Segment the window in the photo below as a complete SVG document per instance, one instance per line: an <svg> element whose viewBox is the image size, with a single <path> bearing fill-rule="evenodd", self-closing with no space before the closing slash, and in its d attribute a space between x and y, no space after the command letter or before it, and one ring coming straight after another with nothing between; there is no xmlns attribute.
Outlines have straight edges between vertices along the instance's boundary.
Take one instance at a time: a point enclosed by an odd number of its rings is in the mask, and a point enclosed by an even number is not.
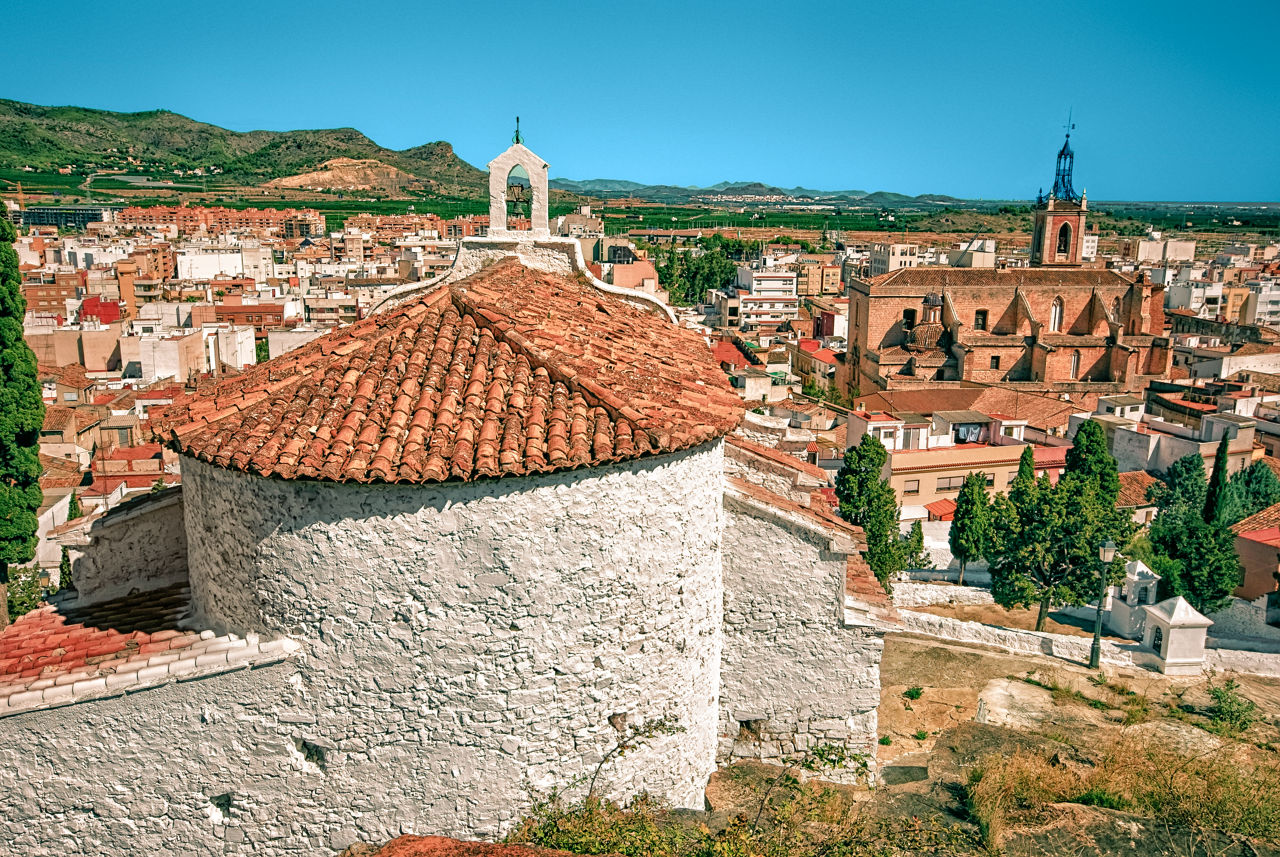
<svg viewBox="0 0 1280 857"><path fill-rule="evenodd" d="M997 356L990 356L990 368L994 370L1000 369L1000 358L997 354Z"/></svg>
<svg viewBox="0 0 1280 857"><path fill-rule="evenodd" d="M990 488L990 487L994 487L995 481L995 474L986 474L986 486Z"/></svg>
<svg viewBox="0 0 1280 857"><path fill-rule="evenodd" d="M988 320L988 310L983 309L975 311L974 322L974 330L984 331L987 330Z"/></svg>
<svg viewBox="0 0 1280 857"><path fill-rule="evenodd" d="M1049 330L1052 332L1057 332L1061 330L1063 315L1063 302L1061 297L1056 297L1051 307L1049 323Z"/></svg>
<svg viewBox="0 0 1280 857"><path fill-rule="evenodd" d="M1006 486L1011 486L1015 480L1017 475L1016 471L1008 474Z"/></svg>
<svg viewBox="0 0 1280 857"><path fill-rule="evenodd" d="M1079 376L1081 355L1079 350L1073 351L1071 356L1069 378L1072 380L1076 380Z"/></svg>
<svg viewBox="0 0 1280 857"><path fill-rule="evenodd" d="M903 486L903 494L907 496L914 495L918 495L920 490L920 485L919 480L907 480Z"/></svg>
<svg viewBox="0 0 1280 857"><path fill-rule="evenodd" d="M964 476L953 476L951 477L940 477L937 481L937 492L943 492L958 491L961 487L964 480Z"/></svg>
<svg viewBox="0 0 1280 857"><path fill-rule="evenodd" d="M1069 254L1071 246L1071 229L1069 223L1063 223L1058 233L1057 244L1057 253L1062 254Z"/></svg>
<svg viewBox="0 0 1280 857"><path fill-rule="evenodd" d="M902 324L905 329L910 330L916 323L916 309L904 309L902 315Z"/></svg>
<svg viewBox="0 0 1280 857"><path fill-rule="evenodd" d="M76 401L78 397L75 392L64 392L63 397L64 401Z"/></svg>

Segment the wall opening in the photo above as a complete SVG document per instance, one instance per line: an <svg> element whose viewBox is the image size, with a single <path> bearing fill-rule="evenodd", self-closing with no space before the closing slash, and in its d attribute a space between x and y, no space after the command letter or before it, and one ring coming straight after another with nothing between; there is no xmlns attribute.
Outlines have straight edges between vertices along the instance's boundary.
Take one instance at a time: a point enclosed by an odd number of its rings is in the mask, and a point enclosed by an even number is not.
<svg viewBox="0 0 1280 857"><path fill-rule="evenodd" d="M765 720L761 719L738 720L739 728L738 739L746 741L760 741L762 736L762 731Z"/></svg>
<svg viewBox="0 0 1280 857"><path fill-rule="evenodd" d="M1078 380L1080 371L1081 356L1080 351L1076 350L1071 353L1069 376L1070 380Z"/></svg>
<svg viewBox="0 0 1280 857"><path fill-rule="evenodd" d="M517 164L509 171L506 181L507 229L512 230L526 231L532 229L532 217L534 192L529 175L522 165Z"/></svg>
<svg viewBox="0 0 1280 857"><path fill-rule="evenodd" d="M1071 231L1070 224L1064 222L1058 232L1057 243L1057 254L1069 255L1071 246Z"/></svg>
<svg viewBox="0 0 1280 857"><path fill-rule="evenodd" d="M1159 626L1153 629L1152 638L1152 647L1156 653L1162 657L1164 656L1163 649L1163 630Z"/></svg>
<svg viewBox="0 0 1280 857"><path fill-rule="evenodd" d="M1049 330L1052 332L1057 332L1061 330L1063 315L1063 302L1061 297L1056 297L1051 306L1049 322Z"/></svg>
<svg viewBox="0 0 1280 857"><path fill-rule="evenodd" d="M208 813L211 820L215 823L224 823L230 818L233 804L231 793L225 793L209 797L210 805L208 808Z"/></svg>

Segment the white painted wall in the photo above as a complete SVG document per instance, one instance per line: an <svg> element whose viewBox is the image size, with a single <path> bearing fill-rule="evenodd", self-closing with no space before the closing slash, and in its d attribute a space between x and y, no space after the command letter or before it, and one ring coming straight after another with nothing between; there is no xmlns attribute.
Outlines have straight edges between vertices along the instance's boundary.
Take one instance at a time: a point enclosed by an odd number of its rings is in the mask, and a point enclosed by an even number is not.
<svg viewBox="0 0 1280 857"><path fill-rule="evenodd" d="M527 806L529 787L548 791L591 773L597 759L619 740L608 718L623 713L632 725L674 714L686 732L657 738L604 770L601 791L619 798L645 790L677 806L698 807L714 764L721 636L722 445L719 441L683 453L597 469L469 484L376 486L262 479L183 459L191 587L202 626L289 635L303 645L301 679L318 736L360 754L369 764L348 781L349 795L368 794L363 823L374 839L397 835L396 812L408 802L424 809L416 831L470 836L499 834Z"/></svg>
<svg viewBox="0 0 1280 857"><path fill-rule="evenodd" d="M761 509L759 504L737 498L726 494L724 643L719 755L723 762L750 757L778 763L815 744L838 743L867 756L873 768L880 688L879 671L883 642L879 633L871 628L845 627L842 622L847 556L854 546L836 543L818 527ZM825 775L836 780L854 780L861 772L851 769ZM743 731L744 722L752 722L760 738Z"/></svg>

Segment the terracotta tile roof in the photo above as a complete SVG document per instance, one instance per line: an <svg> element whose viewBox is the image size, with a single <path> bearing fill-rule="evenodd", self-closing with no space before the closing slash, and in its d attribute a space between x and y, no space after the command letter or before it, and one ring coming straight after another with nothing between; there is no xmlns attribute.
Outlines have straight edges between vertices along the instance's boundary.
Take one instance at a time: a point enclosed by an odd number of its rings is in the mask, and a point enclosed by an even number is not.
<svg viewBox="0 0 1280 857"><path fill-rule="evenodd" d="M45 606L25 614L0 632L0 717L24 710L68 703L81 698L167 681L174 676L223 671L231 667L281 658L297 646L285 640L262 643L255 637L246 639L178 629L177 624L189 611L189 593L184 583L76 610Z"/></svg>
<svg viewBox="0 0 1280 857"><path fill-rule="evenodd" d="M1002 388L976 386L940 387L884 391L858 398L854 401L871 411L910 412L928 416L938 411L959 410L975 410L989 415L993 412L1005 414L1017 419L1026 420L1034 427L1044 429L1059 427L1066 428L1071 414L1086 410L1092 411L1096 396L1082 396L1069 403L1053 397Z"/></svg>
<svg viewBox="0 0 1280 857"><path fill-rule="evenodd" d="M775 449L751 441L737 434L731 434L726 437L726 442L734 447L781 465L798 472L807 474L825 485L829 482L830 478L827 471L809 462Z"/></svg>
<svg viewBox="0 0 1280 857"><path fill-rule="evenodd" d="M1150 505L1146 497L1148 488L1161 480L1145 471L1140 470L1118 473L1120 489L1116 505L1121 508L1133 508Z"/></svg>
<svg viewBox="0 0 1280 857"><path fill-rule="evenodd" d="M82 390L91 386L94 382L88 378L85 367L78 364L73 364L65 366L55 366L47 364L38 364L37 368L39 377L42 381L49 380Z"/></svg>
<svg viewBox="0 0 1280 857"><path fill-rule="evenodd" d="M86 472L82 470L78 462L49 456L42 453L39 458L42 469L42 473L39 479L39 483L42 489L73 488L83 485L87 476Z"/></svg>
<svg viewBox="0 0 1280 857"><path fill-rule="evenodd" d="M510 258L394 310L342 328L242 374L178 399L153 422L174 449L218 465L264 475L360 482L432 482L530 474L602 464L688 448L723 435L738 424L744 408L702 337L565 276L532 271Z"/></svg>
<svg viewBox="0 0 1280 857"><path fill-rule="evenodd" d="M816 350L812 353L812 357L818 361L829 364L833 364L837 362L836 354L830 349L824 348Z"/></svg>
<svg viewBox="0 0 1280 857"><path fill-rule="evenodd" d="M713 350L713 359L720 364L727 364L734 368L744 367L750 365L750 361L746 357L731 341L720 340L715 343Z"/></svg>
<svg viewBox="0 0 1280 857"><path fill-rule="evenodd" d="M867 282L874 286L889 284L899 288L941 292L948 289L967 288L1011 288L1021 285L1033 286L1046 285L1087 288L1103 285L1131 285L1135 280L1111 269L1019 268L995 269L933 267L909 267L870 278Z"/></svg>
<svg viewBox="0 0 1280 857"><path fill-rule="evenodd" d="M1280 476L1280 459L1273 456L1265 455L1261 460L1278 476Z"/></svg>
<svg viewBox="0 0 1280 857"><path fill-rule="evenodd" d="M930 512L936 519L944 521L952 520L957 507L956 501L949 498L944 498L927 504L923 507Z"/></svg>
<svg viewBox="0 0 1280 857"><path fill-rule="evenodd" d="M1274 527L1280 526L1280 502L1235 523L1230 528L1232 532L1239 536L1248 537L1248 534Z"/></svg>
<svg viewBox="0 0 1280 857"><path fill-rule="evenodd" d="M42 431L65 431L75 424L75 412L72 408L56 405L46 406Z"/></svg>
<svg viewBox="0 0 1280 857"><path fill-rule="evenodd" d="M158 443L151 443L135 446L129 446L117 447L106 456L109 460L138 460L158 458L162 457L162 446Z"/></svg>

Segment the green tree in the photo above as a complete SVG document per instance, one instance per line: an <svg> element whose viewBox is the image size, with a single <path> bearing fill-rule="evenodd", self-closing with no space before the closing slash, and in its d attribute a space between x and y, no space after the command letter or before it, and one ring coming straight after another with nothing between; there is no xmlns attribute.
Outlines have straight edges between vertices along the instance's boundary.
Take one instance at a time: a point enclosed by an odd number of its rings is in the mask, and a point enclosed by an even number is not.
<svg viewBox="0 0 1280 857"><path fill-rule="evenodd" d="M39 432L44 418L44 406L34 355L23 339L23 320L26 306L21 290L17 255L13 243L17 236L11 223L0 219L0 628L9 623L7 588L9 566L27 562L33 558L37 542L37 511L43 499L38 482L41 470L38 455Z"/></svg>
<svg viewBox="0 0 1280 857"><path fill-rule="evenodd" d="M1203 457L1196 453L1192 453L1177 460L1168 468L1164 481L1152 485L1148 490L1147 497L1162 512L1177 505L1200 511L1204 505L1207 487Z"/></svg>
<svg viewBox="0 0 1280 857"><path fill-rule="evenodd" d="M1227 513L1228 499L1227 495L1228 477L1228 436L1224 433L1216 450L1213 468L1209 480L1202 516L1206 522L1221 520Z"/></svg>
<svg viewBox="0 0 1280 857"><path fill-rule="evenodd" d="M843 465L837 474L835 488L841 517L856 525L865 526L866 513L870 503L872 487L882 481L882 473L888 456L887 451L879 439L869 433L864 435L859 444L848 449L844 457Z"/></svg>
<svg viewBox="0 0 1280 857"><path fill-rule="evenodd" d="M922 524L918 518L913 522L908 535L904 541L903 548L905 568L920 569L932 568L932 558L925 552Z"/></svg>
<svg viewBox="0 0 1280 857"><path fill-rule="evenodd" d="M61 549L61 555L59 567L59 586L61 590L74 589L74 585L72 577L72 565L70 560L68 548L64 545Z"/></svg>
<svg viewBox="0 0 1280 857"><path fill-rule="evenodd" d="M1119 496L1119 484L1116 461L1109 451L1104 429L1097 421L1090 419L1080 425L1073 440L1073 445L1067 450L1065 468L1068 472L1078 474L1093 482L1098 488L1099 497L1114 504Z"/></svg>
<svg viewBox="0 0 1280 857"><path fill-rule="evenodd" d="M257 364L266 362L270 359L269 344L266 339L255 342L255 355Z"/></svg>
<svg viewBox="0 0 1280 857"><path fill-rule="evenodd" d="M989 554L993 599L1005 608L1039 606L1035 629L1042 630L1052 604L1081 605L1095 598L1099 589L1097 547L1109 538L1119 544L1127 543L1134 529L1132 521L1107 498L1089 475L1070 471L1054 486L1044 477L1028 485L1016 478L1008 499L1000 504L994 518L993 548ZM1107 572L1112 583L1123 575L1123 563L1118 559Z"/></svg>
<svg viewBox="0 0 1280 857"><path fill-rule="evenodd" d="M890 577L905 567L903 541L899 534L900 513L894 492L886 480L876 480L868 490L862 526L867 543L866 555L869 566L886 591L890 590Z"/></svg>
<svg viewBox="0 0 1280 857"><path fill-rule="evenodd" d="M1280 502L1280 481L1268 464L1262 461L1258 461L1229 478L1228 491L1230 497L1228 522L1233 523Z"/></svg>
<svg viewBox="0 0 1280 857"><path fill-rule="evenodd" d="M77 492L73 491L69 498L67 521L78 519L83 516L83 510Z"/></svg>
<svg viewBox="0 0 1280 857"><path fill-rule="evenodd" d="M963 585L967 563L985 555L990 532L990 512L985 473L975 472L966 476L956 500L956 507L949 533L949 542L952 554L960 563L959 584Z"/></svg>

